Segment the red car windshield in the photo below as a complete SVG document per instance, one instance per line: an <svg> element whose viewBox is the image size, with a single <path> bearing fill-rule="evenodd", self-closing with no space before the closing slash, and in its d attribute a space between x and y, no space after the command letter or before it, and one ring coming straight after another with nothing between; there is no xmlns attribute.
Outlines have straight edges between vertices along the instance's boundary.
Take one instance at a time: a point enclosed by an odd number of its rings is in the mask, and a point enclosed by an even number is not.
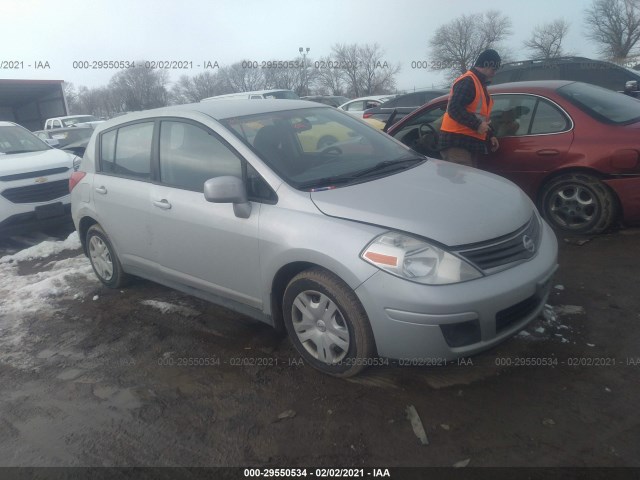
<svg viewBox="0 0 640 480"><path fill-rule="evenodd" d="M640 100L634 98L626 95L593 85L584 83L577 82L558 88L558 93L573 104L598 121L609 124L624 125L640 121Z"/></svg>

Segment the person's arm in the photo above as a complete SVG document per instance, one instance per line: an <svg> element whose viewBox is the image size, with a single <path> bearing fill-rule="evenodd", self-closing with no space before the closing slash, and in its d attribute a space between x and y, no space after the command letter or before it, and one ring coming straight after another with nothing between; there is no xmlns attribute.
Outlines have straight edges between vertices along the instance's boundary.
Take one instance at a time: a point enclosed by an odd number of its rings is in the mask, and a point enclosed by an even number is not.
<svg viewBox="0 0 640 480"><path fill-rule="evenodd" d="M470 77L466 77L454 84L452 95L448 103L447 111L450 117L457 122L477 131L481 122L475 115L468 112L466 108L474 99L476 94L474 82Z"/></svg>

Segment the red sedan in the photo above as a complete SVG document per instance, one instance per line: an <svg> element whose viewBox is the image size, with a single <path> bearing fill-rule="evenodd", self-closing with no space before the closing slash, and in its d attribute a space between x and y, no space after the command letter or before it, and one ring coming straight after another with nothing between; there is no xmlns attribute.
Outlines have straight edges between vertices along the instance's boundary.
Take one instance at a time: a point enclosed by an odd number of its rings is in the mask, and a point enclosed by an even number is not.
<svg viewBox="0 0 640 480"><path fill-rule="evenodd" d="M539 81L502 84L488 88L494 100L490 123L500 140L500 149L479 159L479 168L504 176L518 185L535 201L544 217L553 227L570 233L589 234L599 233L611 227L618 221L628 224L640 224L640 100L586 83L563 81ZM437 135L447 103L447 95L433 100L389 128L388 133L417 151L431 157L440 158L437 146Z"/></svg>

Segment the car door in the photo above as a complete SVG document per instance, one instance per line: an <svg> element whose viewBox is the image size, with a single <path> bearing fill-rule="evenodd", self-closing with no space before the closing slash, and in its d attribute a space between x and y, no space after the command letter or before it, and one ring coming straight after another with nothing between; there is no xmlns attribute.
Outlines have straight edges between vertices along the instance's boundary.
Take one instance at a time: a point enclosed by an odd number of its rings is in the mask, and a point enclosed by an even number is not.
<svg viewBox="0 0 640 480"><path fill-rule="evenodd" d="M159 136L158 165L159 183L152 188L153 228L157 235L157 253L165 276L174 282L258 308L262 305L260 282L259 223L260 203L254 203L249 219L236 217L232 204L227 203L211 203L206 200L203 193L205 180L215 177L229 175L242 177L246 162L218 135L201 124L183 119L164 119L159 122Z"/></svg>
<svg viewBox="0 0 640 480"><path fill-rule="evenodd" d="M567 159L567 155L573 140L573 122L569 115L557 104L545 97L527 94L493 94L494 104L491 115L491 125L500 143L500 148L496 151L480 158L477 166L510 179L533 197L540 183L547 173L555 169Z"/></svg>
<svg viewBox="0 0 640 480"><path fill-rule="evenodd" d="M152 231L149 227L151 174L151 156L154 125L153 121L142 121L124 125L101 133L99 139L99 160L93 182L93 199L99 222L112 241L122 264L145 269L151 267L155 260L151 246L153 242Z"/></svg>

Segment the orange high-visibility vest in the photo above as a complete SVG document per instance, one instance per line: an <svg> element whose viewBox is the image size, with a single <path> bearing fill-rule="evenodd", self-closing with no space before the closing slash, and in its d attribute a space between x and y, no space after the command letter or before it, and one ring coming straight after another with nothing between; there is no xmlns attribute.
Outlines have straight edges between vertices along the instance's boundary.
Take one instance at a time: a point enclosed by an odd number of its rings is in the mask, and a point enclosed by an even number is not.
<svg viewBox="0 0 640 480"><path fill-rule="evenodd" d="M493 106L493 99L489 95L489 103L484 101L484 90L481 82L476 75L469 71L455 80L454 85L459 81L470 76L474 83L476 94L474 99L470 104L466 106L466 110L470 113L476 116L480 120L489 122L490 117L490 113ZM445 111L441 127L441 131L466 135L482 140L486 140L487 134L483 135L465 125L456 121ZM453 85L449 95L450 99L453 95Z"/></svg>

